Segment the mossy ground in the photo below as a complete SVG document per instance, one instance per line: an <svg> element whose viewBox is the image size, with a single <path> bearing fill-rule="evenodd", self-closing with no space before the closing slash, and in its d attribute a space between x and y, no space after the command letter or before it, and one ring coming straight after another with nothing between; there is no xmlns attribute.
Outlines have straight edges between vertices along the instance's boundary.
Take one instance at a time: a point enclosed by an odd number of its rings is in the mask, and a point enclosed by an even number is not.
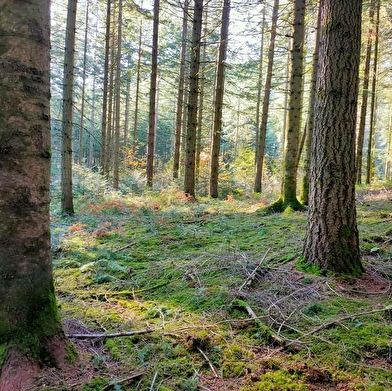
<svg viewBox="0 0 392 391"><path fill-rule="evenodd" d="M89 379L73 380L72 389L65 379L56 386L74 390L220 390L256 391L261 390L385 390L392 384L392 310L382 311L390 304L391 288L392 214L388 191L366 192L359 195L358 219L365 272L363 278L355 280L324 276L300 262L306 222L306 212L261 216L256 211L264 205L256 198L190 201L176 190L138 196L108 198L94 202L81 197L76 205L77 213L73 218L53 214L54 272L58 299L67 332L104 333L150 329L155 331L129 337L73 341L80 350ZM267 256L252 278L248 278L268 250Z"/></svg>

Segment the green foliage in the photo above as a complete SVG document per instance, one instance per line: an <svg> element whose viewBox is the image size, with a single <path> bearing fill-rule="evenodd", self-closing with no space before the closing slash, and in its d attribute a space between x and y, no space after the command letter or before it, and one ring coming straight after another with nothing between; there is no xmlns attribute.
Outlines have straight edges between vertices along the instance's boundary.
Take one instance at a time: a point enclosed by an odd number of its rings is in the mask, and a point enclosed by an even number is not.
<svg viewBox="0 0 392 391"><path fill-rule="evenodd" d="M278 370L274 372L268 372L264 374L260 377L260 381L256 383L257 390L264 391L307 391L308 389L303 383L303 381L299 380L297 375L291 374L284 370Z"/></svg>
<svg viewBox="0 0 392 391"><path fill-rule="evenodd" d="M297 270L307 273L317 276L321 276L325 274L323 270L317 265L308 263L302 256L300 258L299 256L295 264Z"/></svg>

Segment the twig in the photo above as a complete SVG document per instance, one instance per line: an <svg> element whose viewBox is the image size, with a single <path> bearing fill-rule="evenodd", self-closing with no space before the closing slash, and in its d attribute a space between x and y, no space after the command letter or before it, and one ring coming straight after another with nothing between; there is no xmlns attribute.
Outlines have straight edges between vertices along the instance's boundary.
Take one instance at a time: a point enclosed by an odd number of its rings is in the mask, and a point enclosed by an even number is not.
<svg viewBox="0 0 392 391"><path fill-rule="evenodd" d="M217 372L212 363L208 357L202 350L200 347L197 347L197 349L202 355L207 362L210 367L211 370L216 378L218 378L220 377Z"/></svg>
<svg viewBox="0 0 392 391"><path fill-rule="evenodd" d="M128 383L129 381L144 375L146 373L144 372L136 372L128 377L117 381L116 382L112 382L104 387L102 390L102 391L106 391L113 387L113 386L121 384Z"/></svg>
<svg viewBox="0 0 392 391"><path fill-rule="evenodd" d="M255 277L257 270L261 267L265 260L271 248L268 248L266 252L263 257L259 263L256 267L241 286L239 289L240 292L248 283L253 281Z"/></svg>
<svg viewBox="0 0 392 391"><path fill-rule="evenodd" d="M361 316L366 315L392 310L392 306L388 306L386 307L380 308L362 312L356 313L339 318L326 323L319 326L307 333L305 333L301 336L294 340L293 340L286 344L286 347L291 345L297 342L301 339L307 337L316 333L335 324L340 324L342 321L354 318Z"/></svg>
<svg viewBox="0 0 392 391"><path fill-rule="evenodd" d="M88 339L101 338L105 339L109 338L126 337L143 334L151 333L158 330L154 329L146 329L144 330L139 330L127 332L109 333L101 333L79 334L69 334L65 335L69 338L82 339Z"/></svg>
<svg viewBox="0 0 392 391"><path fill-rule="evenodd" d="M124 250L134 246L135 244L136 246L136 242L133 242L129 244L114 251L112 252L116 253L120 252Z"/></svg>
<svg viewBox="0 0 392 391"><path fill-rule="evenodd" d="M157 372L155 372L152 382L151 386L150 387L150 391L153 391L154 389L154 384L156 380L158 374L158 370Z"/></svg>

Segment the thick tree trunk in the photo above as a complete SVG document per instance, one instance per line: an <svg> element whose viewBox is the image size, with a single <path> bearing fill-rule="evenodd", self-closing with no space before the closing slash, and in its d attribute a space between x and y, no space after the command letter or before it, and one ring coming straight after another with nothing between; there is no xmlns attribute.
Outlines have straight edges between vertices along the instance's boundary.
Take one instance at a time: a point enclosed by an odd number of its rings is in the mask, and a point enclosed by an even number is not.
<svg viewBox="0 0 392 391"><path fill-rule="evenodd" d="M275 45L279 6L279 0L274 0L274 3L272 15L272 21L270 35L270 40L268 52L268 61L264 91L264 95L261 120L258 139L256 144L257 146L256 157L257 155L254 189L255 193L260 193L262 189L262 179L263 173L264 153L266 140L266 136L269 112L270 98L270 94L272 85L273 67L274 63Z"/></svg>
<svg viewBox="0 0 392 391"><path fill-rule="evenodd" d="M224 0L222 15L222 20L217 70L215 89L214 110L212 137L211 158L210 181L210 188L209 192L211 197L216 198L218 197L219 160L222 125L222 115L225 78L225 67L228 39L228 33L230 10L230 0Z"/></svg>
<svg viewBox="0 0 392 391"><path fill-rule="evenodd" d="M1 65L0 86L0 293L0 345L6 352L0 379L0 390L5 391L29 390L33 374L40 369L38 364L56 363L52 346L56 339L65 348L65 340L57 308L53 284L50 248L49 192L50 170L50 110L49 31L50 27L49 10L49 0L32 0L23 4L7 0L0 0L0 23L2 30L0 37L0 61Z"/></svg>
<svg viewBox="0 0 392 391"><path fill-rule="evenodd" d="M321 23L320 50L315 111L315 127L313 133L308 222L303 255L308 262L319 266L326 271L357 275L363 271L360 259L355 200L355 134L358 93L358 76L360 49L362 0L337 1L333 0L322 0L321 5Z"/></svg>
<svg viewBox="0 0 392 391"><path fill-rule="evenodd" d="M184 188L184 192L193 197L195 196L195 168L196 146L197 117L198 107L198 98L200 58L200 50L203 8L203 0L194 0L193 32L192 37L190 74L188 106L188 111L186 139L186 154L185 165Z"/></svg>
<svg viewBox="0 0 392 391"><path fill-rule="evenodd" d="M147 182L147 186L152 187L153 183L154 162L155 148L156 115L157 105L157 85L158 63L158 38L159 16L159 0L154 0L154 14L153 31L152 54L151 74L150 91L149 120L147 143L147 166L146 170Z"/></svg>
<svg viewBox="0 0 392 391"><path fill-rule="evenodd" d="M63 98L62 124L61 181L61 188L62 192L61 201L61 209L62 213L70 214L74 214L72 182L72 138L73 116L73 95L74 73L75 40L77 0L68 0L68 7L65 44L64 65Z"/></svg>

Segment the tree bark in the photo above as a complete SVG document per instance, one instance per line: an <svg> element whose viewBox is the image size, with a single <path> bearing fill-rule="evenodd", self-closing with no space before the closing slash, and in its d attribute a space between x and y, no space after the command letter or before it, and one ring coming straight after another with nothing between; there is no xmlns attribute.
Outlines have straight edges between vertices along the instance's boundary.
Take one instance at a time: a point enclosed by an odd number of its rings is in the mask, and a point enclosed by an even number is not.
<svg viewBox="0 0 392 391"><path fill-rule="evenodd" d="M32 377L39 369L39 364L56 364L52 346L56 339L65 348L65 339L57 308L54 290L50 249L49 183L50 179L50 72L49 68L50 30L49 0L32 0L23 4L7 0L0 0L0 24L2 31L0 37L0 215L0 343L6 354L1 370L0 387L2 391L24 390L30 388Z"/></svg>
<svg viewBox="0 0 392 391"><path fill-rule="evenodd" d="M265 84L264 91L264 95L260 128L259 131L259 137L256 144L257 146L256 157L257 155L254 189L255 193L260 193L262 190L262 180L263 172L264 154L266 139L266 134L268 121L270 100L270 94L272 85L273 67L274 63L275 45L279 6L279 0L274 0L274 3L272 15L272 21L270 35L270 40L268 52L268 60Z"/></svg>
<svg viewBox="0 0 392 391"><path fill-rule="evenodd" d="M147 180L147 186L152 188L153 182L154 163L155 147L156 116L157 104L157 84L158 62L158 38L159 16L159 12L160 0L154 0L154 12L153 31L152 54L151 74L150 91L149 121L147 144L147 166L146 170Z"/></svg>
<svg viewBox="0 0 392 391"><path fill-rule="evenodd" d="M321 5L321 17L320 50L315 111L315 124L312 145L312 151L309 202L309 214L303 255L309 263L318 265L322 270L355 275L360 275L363 269L360 259L358 233L356 219L355 190L355 133L358 95L358 80L360 49L362 0L347 0L343 2L332 0L322 0Z"/></svg>
<svg viewBox="0 0 392 391"><path fill-rule="evenodd" d="M190 75L189 87L188 110L187 122L186 143L185 173L184 178L184 192L193 197L195 196L195 167L196 145L197 118L198 106L200 55L200 50L203 8L203 0L194 0L193 32L192 35Z"/></svg>
<svg viewBox="0 0 392 391"><path fill-rule="evenodd" d="M316 96L316 89L318 66L319 49L320 27L320 19L321 15L320 8L320 1L318 1L316 6L317 8L317 18L316 27L314 48L312 62L312 67L311 86L309 98L307 128L307 135L305 143L304 171L304 175L302 180L301 197L301 201L304 205L308 205L309 201L309 178L310 170L311 152L311 148L314 126L314 108Z"/></svg>
<svg viewBox="0 0 392 391"><path fill-rule="evenodd" d="M63 98L62 123L61 180L61 209L62 213L70 214L74 214L72 182L72 138L73 116L73 96L74 74L75 41L77 0L68 0L67 24L66 31L64 61Z"/></svg>
<svg viewBox="0 0 392 391"><path fill-rule="evenodd" d="M364 141L366 118L368 104L369 90L370 68L371 54L372 50L373 32L373 26L372 20L374 17L374 0L371 0L369 11L369 27L367 35L366 53L365 57L364 72L363 84L362 91L362 99L359 123L357 139L356 167L356 182L360 185L362 182L362 173L363 153Z"/></svg>
<svg viewBox="0 0 392 391"><path fill-rule="evenodd" d="M374 173L374 153L375 137L374 132L375 134L376 110L376 94L378 74L379 41L379 31L380 9L380 1L376 0L374 6L375 7L376 19L372 18L370 22L375 23L375 37L373 62L372 73L371 101L370 106L369 133L367 156L366 176L365 183L370 184L372 177Z"/></svg>
<svg viewBox="0 0 392 391"><path fill-rule="evenodd" d="M176 110L175 136L174 141L173 169L173 178L178 178L179 174L180 158L181 134L182 126L182 119L184 108L184 104L185 92L184 88L185 76L187 43L188 29L188 20L189 4L189 0L185 0L183 8L182 40L181 49L179 80L177 101Z"/></svg>
<svg viewBox="0 0 392 391"><path fill-rule="evenodd" d="M215 89L214 110L212 137L211 157L210 180L210 196L214 198L218 197L219 158L222 127L222 115L225 78L225 67L228 39L228 32L230 12L230 0L224 0L222 15L222 20L217 70Z"/></svg>

